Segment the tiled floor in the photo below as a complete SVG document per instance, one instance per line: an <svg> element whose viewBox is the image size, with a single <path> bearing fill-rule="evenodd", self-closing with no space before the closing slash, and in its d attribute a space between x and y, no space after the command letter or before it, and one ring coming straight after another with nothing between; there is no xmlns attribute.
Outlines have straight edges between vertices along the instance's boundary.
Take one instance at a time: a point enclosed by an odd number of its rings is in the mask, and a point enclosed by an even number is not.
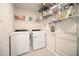
<svg viewBox="0 0 79 59"><path fill-rule="evenodd" d="M42 48L42 49L37 50L29 52L29 53L22 55L23 56L55 56L53 53L46 48Z"/></svg>

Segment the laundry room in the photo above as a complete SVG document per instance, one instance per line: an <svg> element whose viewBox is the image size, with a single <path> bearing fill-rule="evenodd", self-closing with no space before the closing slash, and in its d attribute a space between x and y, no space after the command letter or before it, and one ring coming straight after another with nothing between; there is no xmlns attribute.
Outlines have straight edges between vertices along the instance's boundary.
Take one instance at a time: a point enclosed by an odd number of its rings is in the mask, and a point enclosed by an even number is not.
<svg viewBox="0 0 79 59"><path fill-rule="evenodd" d="M79 17L79 11L78 13L79 8L79 4L77 3L0 3L0 56L79 56L79 19L78 21Z"/></svg>

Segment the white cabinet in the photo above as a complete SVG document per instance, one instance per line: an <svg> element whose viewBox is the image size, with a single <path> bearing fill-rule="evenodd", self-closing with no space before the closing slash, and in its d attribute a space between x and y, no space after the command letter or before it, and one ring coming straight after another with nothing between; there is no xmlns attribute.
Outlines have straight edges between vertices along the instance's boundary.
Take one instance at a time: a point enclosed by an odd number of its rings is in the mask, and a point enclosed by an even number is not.
<svg viewBox="0 0 79 59"><path fill-rule="evenodd" d="M56 33L56 53L60 55L69 56L76 56L77 54L77 34L76 36L77 32L77 28L76 19L73 18L75 17L67 19L66 20L61 22L60 24L60 22L56 24L56 31L55 29Z"/></svg>
<svg viewBox="0 0 79 59"><path fill-rule="evenodd" d="M33 50L34 50L45 47L45 42L46 44L45 39L45 32L43 31L33 31L32 33L33 45Z"/></svg>
<svg viewBox="0 0 79 59"><path fill-rule="evenodd" d="M30 44L29 40L30 34L29 36L29 32L14 32L13 34L12 32L11 39L11 55L13 56L22 54L30 51L30 45L28 44Z"/></svg>

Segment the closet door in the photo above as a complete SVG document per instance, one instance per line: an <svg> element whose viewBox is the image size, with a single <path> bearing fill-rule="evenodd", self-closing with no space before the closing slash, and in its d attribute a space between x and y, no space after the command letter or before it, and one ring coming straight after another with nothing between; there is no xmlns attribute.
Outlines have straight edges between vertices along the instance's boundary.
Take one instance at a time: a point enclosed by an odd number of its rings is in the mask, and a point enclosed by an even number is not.
<svg viewBox="0 0 79 59"><path fill-rule="evenodd" d="M66 19L61 22L57 23L56 26L56 53L59 53L57 54L66 56L68 55L69 56L76 56L77 54L77 34L76 36L77 32L77 25L76 20L73 16L73 18Z"/></svg>
<svg viewBox="0 0 79 59"><path fill-rule="evenodd" d="M45 39L45 32L41 31L34 31L36 32L33 31L32 35L33 33L33 50L34 50L45 47L45 42L46 44Z"/></svg>

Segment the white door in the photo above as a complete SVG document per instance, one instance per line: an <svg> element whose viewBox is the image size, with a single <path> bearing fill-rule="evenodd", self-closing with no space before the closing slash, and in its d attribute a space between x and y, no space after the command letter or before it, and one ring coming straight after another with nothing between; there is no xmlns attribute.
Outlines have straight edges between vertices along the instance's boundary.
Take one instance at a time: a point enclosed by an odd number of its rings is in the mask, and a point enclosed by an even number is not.
<svg viewBox="0 0 79 59"><path fill-rule="evenodd" d="M33 50L34 50L45 47L45 32L41 31L36 31L34 32L33 33Z"/></svg>
<svg viewBox="0 0 79 59"><path fill-rule="evenodd" d="M30 45L29 40L29 32L16 32L12 34L11 39L11 55L14 55L12 56L17 55L21 55L22 54L30 51L30 48L29 43Z"/></svg>

